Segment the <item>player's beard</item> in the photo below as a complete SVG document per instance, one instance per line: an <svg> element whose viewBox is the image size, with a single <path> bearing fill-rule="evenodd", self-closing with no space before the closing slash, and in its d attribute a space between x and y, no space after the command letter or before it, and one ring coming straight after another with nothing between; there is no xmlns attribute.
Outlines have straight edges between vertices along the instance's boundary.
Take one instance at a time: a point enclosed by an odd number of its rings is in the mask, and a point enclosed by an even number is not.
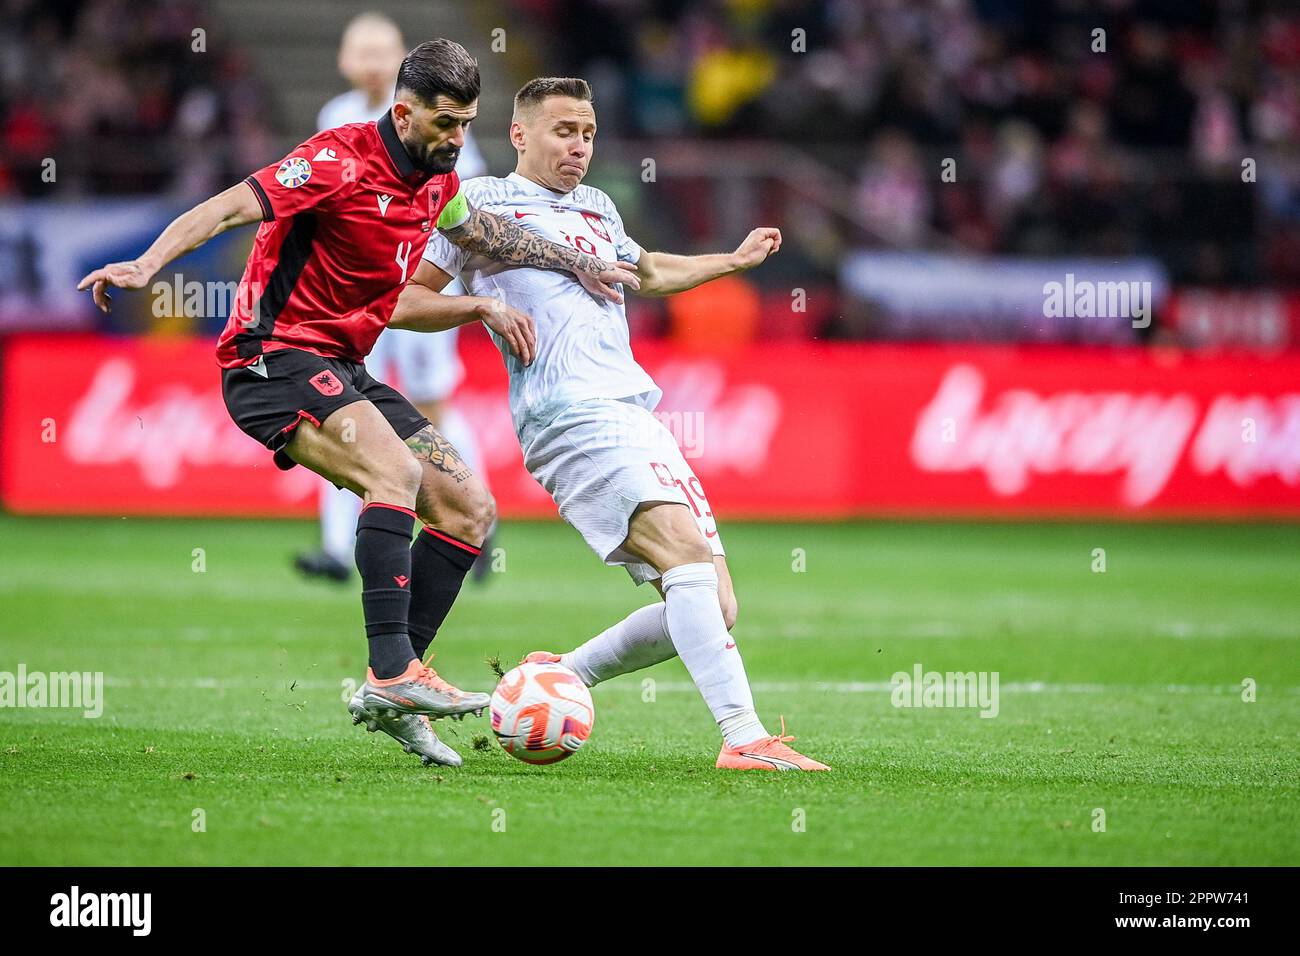
<svg viewBox="0 0 1300 956"><path fill-rule="evenodd" d="M431 151L428 155L423 167L425 171L436 175L450 173L455 169L461 149L454 147L447 147Z"/></svg>
<svg viewBox="0 0 1300 956"><path fill-rule="evenodd" d="M403 140L403 145L408 155L416 166L424 172L433 175L439 175L452 172L456 165L460 152L459 148L452 146L443 146L430 151L424 143L413 144Z"/></svg>

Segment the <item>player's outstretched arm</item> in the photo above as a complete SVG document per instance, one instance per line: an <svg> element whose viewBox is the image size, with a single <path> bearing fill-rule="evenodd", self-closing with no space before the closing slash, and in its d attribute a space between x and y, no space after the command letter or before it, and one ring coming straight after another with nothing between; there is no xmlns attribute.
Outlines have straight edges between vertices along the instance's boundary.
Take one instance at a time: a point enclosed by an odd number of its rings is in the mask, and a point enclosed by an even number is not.
<svg viewBox="0 0 1300 956"><path fill-rule="evenodd" d="M428 332L442 331L479 320L506 341L512 351L525 366L531 365L536 352L536 333L532 318L499 300L484 296L442 296L441 291L453 278L428 260L422 260L400 295L389 323L389 327Z"/></svg>
<svg viewBox="0 0 1300 956"><path fill-rule="evenodd" d="M588 291L618 303L622 303L622 295L614 285L624 283L635 289L640 287L636 266L625 262L610 263L567 246L549 241L526 230L515 223L477 208L471 208L467 219L459 225L442 231L447 238L461 247L490 259L540 268L572 271Z"/></svg>
<svg viewBox="0 0 1300 956"><path fill-rule="evenodd" d="M769 227L760 227L752 231L734 252L725 254L682 256L659 252L643 253L639 261L641 282L639 291L642 295L663 296L686 290L720 277L753 268L765 261L768 256L779 250L781 243L780 230Z"/></svg>
<svg viewBox="0 0 1300 956"><path fill-rule="evenodd" d="M78 284L79 291L91 288L95 304L106 313L111 309L111 297L106 290L108 286L129 289L143 288L156 273L169 262L197 248L224 231L263 219L263 211L253 190L246 182L241 182L199 204L172 221L143 255L135 260L109 264L88 274Z"/></svg>

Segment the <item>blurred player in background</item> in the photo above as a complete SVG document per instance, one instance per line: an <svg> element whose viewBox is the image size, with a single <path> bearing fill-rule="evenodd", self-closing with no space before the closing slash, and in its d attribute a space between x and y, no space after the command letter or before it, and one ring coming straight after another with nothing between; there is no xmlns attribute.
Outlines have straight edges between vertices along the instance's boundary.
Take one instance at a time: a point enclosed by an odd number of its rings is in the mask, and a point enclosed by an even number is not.
<svg viewBox="0 0 1300 956"><path fill-rule="evenodd" d="M458 329L454 327L443 332L425 333L390 328L382 332L365 364L378 380L393 383L460 453L467 465L487 484L474 432L447 400L462 381L464 372L457 348ZM338 60L339 71L354 88L330 100L317 115L318 132L352 123L379 120L392 106L396 79L407 49L399 26L383 13L367 12L354 17L343 31ZM297 555L295 565L303 574L344 582L351 578L357 523L363 502L349 491L322 480L319 499L321 550ZM462 181L486 174L485 163L468 131L455 169ZM491 564L481 554L471 573L481 581ZM463 288L458 281L444 290L447 295L462 295ZM491 552L491 531L481 550L485 555Z"/></svg>
<svg viewBox="0 0 1300 956"><path fill-rule="evenodd" d="M565 274L488 261L435 236L394 311L394 322L440 307L438 293L452 277L463 274L470 290L528 311L538 327L537 359L530 367L514 359L505 340L497 339L507 366L512 417L529 472L552 496L562 516L607 564L624 566L637 585L652 580L665 600L642 608L568 654L533 652L526 660L561 662L589 685L680 656L724 736L716 767L743 770L826 770L830 768L791 749L788 735L770 735L758 717L740 653L729 632L736 619L737 604L716 522L700 482L669 431L652 413L663 393L633 358L623 304L598 301ZM576 78L538 78L518 92L509 135L518 155L517 169L506 178L481 177L464 186L471 201L541 236L601 257L638 264L641 294L668 295L760 265L781 246L778 229L755 228L732 254L684 256L645 251L626 235L618 210L605 192L581 184L592 157L596 123L589 84Z"/></svg>

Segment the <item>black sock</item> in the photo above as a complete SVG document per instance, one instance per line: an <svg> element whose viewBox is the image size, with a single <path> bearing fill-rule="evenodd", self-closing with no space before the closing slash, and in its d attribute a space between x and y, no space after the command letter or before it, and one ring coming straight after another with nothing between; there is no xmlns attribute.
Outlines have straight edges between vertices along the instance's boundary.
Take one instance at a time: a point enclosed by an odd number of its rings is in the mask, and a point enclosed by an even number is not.
<svg viewBox="0 0 1300 956"><path fill-rule="evenodd" d="M411 599L409 615L409 634L415 654L422 659L458 595L466 574L480 553L480 549L426 526L410 548L412 574Z"/></svg>
<svg viewBox="0 0 1300 956"><path fill-rule="evenodd" d="M358 521L355 555L362 582L362 602L369 647L369 663L376 677L382 679L394 677L402 673L417 654L413 651L407 627L410 608L412 579L410 541L415 519L414 512L394 505L372 503L364 507Z"/></svg>

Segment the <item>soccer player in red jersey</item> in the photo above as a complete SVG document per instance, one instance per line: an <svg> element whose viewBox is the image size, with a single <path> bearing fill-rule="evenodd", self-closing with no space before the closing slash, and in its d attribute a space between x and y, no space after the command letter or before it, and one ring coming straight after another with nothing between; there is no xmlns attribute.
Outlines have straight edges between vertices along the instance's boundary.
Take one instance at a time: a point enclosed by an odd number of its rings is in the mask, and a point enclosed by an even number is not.
<svg viewBox="0 0 1300 956"><path fill-rule="evenodd" d="M142 289L163 266L230 228L261 221L217 355L226 405L237 426L270 449L279 468L302 465L364 498L355 547L369 649L368 677L348 706L355 722L385 731L428 763L460 765L460 757L437 739L427 718L482 711L490 698L458 690L421 661L450 608L496 514L491 496L455 450L404 397L368 374L362 361L390 319L398 296L418 264L434 227L455 244L492 259L573 272L590 292L621 302L620 284L638 287L634 266L607 263L580 250L541 239L509 221L468 206L454 170L466 129L477 113L480 79L477 64L459 44L436 38L410 51L399 70L394 106L378 122L351 124L316 134L283 159L177 217L139 259L98 268L80 281L104 312L111 307L107 287ZM506 339L523 362L531 363L536 345L531 318L513 309L477 297L447 297L434 315L422 316L419 328L431 332L479 319ZM416 517L425 527L411 544Z"/></svg>

